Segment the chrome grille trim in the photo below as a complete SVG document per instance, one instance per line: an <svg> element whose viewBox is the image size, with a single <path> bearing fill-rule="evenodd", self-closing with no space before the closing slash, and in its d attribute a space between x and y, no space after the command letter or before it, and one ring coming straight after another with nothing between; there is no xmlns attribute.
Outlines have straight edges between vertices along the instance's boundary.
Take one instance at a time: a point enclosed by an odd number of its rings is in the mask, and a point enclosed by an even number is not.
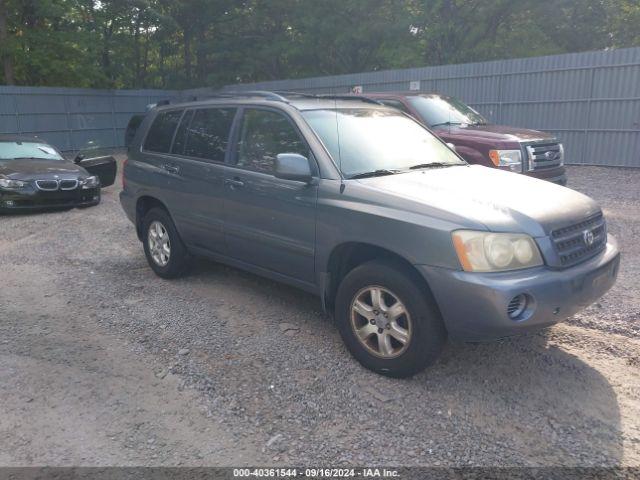
<svg viewBox="0 0 640 480"><path fill-rule="evenodd" d="M59 184L58 180L36 180L35 183L38 189L44 191L54 191L58 190Z"/></svg>
<svg viewBox="0 0 640 480"><path fill-rule="evenodd" d="M525 149L527 153L528 165L529 171L535 171L558 167L564 165L564 150L562 144L555 141L542 141L526 145Z"/></svg>
<svg viewBox="0 0 640 480"><path fill-rule="evenodd" d="M59 186L60 190L68 191L69 190L73 190L77 188L79 183L77 179L65 179L59 181Z"/></svg>
<svg viewBox="0 0 640 480"><path fill-rule="evenodd" d="M568 267L576 264L593 256L605 248L607 239L607 234L606 223L602 213L598 213L580 222L556 229L551 232L551 239L559 258L561 267ZM592 243L588 243L589 238Z"/></svg>

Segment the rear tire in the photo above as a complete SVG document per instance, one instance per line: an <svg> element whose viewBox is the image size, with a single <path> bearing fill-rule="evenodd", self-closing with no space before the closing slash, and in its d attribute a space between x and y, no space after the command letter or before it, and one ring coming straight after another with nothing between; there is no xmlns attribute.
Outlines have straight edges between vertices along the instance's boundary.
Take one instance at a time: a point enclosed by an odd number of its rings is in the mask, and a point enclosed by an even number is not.
<svg viewBox="0 0 640 480"><path fill-rule="evenodd" d="M446 329L436 306L428 291L422 288L419 277L400 265L390 261L374 260L357 267L347 274L338 288L335 315L342 338L350 352L364 367L381 374L400 378L412 376L431 364L439 357L447 337Z"/></svg>
<svg viewBox="0 0 640 480"><path fill-rule="evenodd" d="M180 277L186 273L190 264L190 258L188 252L181 239L170 216L163 208L152 208L145 216L143 220L143 243L145 255L150 266L157 275L163 278L170 279Z"/></svg>

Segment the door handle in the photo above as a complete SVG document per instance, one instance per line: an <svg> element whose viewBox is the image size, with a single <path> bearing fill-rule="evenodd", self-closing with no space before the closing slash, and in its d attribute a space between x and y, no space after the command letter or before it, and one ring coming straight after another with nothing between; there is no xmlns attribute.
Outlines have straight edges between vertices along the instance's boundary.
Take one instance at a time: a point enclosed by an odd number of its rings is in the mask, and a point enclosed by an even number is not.
<svg viewBox="0 0 640 480"><path fill-rule="evenodd" d="M225 185L228 185L231 189L240 188L244 186L244 182L236 178L232 179L225 179Z"/></svg>
<svg viewBox="0 0 640 480"><path fill-rule="evenodd" d="M180 170L180 169L178 166L169 164L164 164L163 167L167 172L174 174L179 174Z"/></svg>

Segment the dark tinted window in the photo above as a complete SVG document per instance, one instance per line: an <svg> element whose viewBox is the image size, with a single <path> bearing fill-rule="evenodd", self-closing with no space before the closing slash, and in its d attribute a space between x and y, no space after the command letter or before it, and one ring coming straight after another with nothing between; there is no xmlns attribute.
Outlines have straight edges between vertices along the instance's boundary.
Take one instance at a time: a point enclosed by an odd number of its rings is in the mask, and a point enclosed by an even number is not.
<svg viewBox="0 0 640 480"><path fill-rule="evenodd" d="M309 157L309 149L289 120L279 113L263 110L245 110L243 117L243 122L238 147L238 165L253 170L269 173L273 172L276 156L281 153L297 153Z"/></svg>
<svg viewBox="0 0 640 480"><path fill-rule="evenodd" d="M177 111L170 111L159 113L154 120L152 125L147 135L144 145L144 149L150 151L164 153L168 153L170 148L174 133L182 115L183 110Z"/></svg>
<svg viewBox="0 0 640 480"><path fill-rule="evenodd" d="M209 109L202 109L196 111L187 130L186 145L184 155L207 159L220 162L224 162L228 139L230 130L236 110L233 108L213 108Z"/></svg>
<svg viewBox="0 0 640 480"><path fill-rule="evenodd" d="M184 150L187 130L193 115L193 111L187 111L184 116L183 116L175 136L171 152L178 154L182 154Z"/></svg>
<svg viewBox="0 0 640 480"><path fill-rule="evenodd" d="M129 147L133 140L138 129L145 117L145 115L133 115L130 119L126 128L125 135L125 146Z"/></svg>

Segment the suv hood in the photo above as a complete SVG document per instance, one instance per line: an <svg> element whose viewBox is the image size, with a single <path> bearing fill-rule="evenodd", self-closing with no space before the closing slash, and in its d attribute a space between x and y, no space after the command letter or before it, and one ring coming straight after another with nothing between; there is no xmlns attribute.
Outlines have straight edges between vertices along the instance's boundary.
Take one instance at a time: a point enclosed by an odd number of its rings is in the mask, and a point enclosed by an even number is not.
<svg viewBox="0 0 640 480"><path fill-rule="evenodd" d="M16 180L55 179L57 175L60 178L76 179L87 175L85 169L69 161L65 160L29 159L21 159L19 160L0 160L0 174Z"/></svg>
<svg viewBox="0 0 640 480"><path fill-rule="evenodd" d="M485 125L457 125L436 127L433 131L446 131L449 137L463 137L467 139L473 138L479 141L483 140L488 142L505 141L524 142L538 140L548 140L556 138L553 135L539 131L499 125L487 124Z"/></svg>
<svg viewBox="0 0 640 480"><path fill-rule="evenodd" d="M413 202L415 211L446 218L456 217L461 228L472 228L480 223L489 230L499 232L521 232L536 237L547 236L553 229L575 223L601 211L597 203L590 198L571 189L523 175L477 165L470 165L418 170L406 173L356 180L367 187L389 193L396 197Z"/></svg>

